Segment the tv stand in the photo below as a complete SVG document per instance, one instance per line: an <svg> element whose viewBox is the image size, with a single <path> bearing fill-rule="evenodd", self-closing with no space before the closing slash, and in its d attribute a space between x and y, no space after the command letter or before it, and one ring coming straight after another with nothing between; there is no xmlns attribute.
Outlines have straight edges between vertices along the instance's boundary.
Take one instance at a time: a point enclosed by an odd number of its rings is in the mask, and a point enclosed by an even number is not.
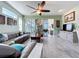
<svg viewBox="0 0 79 59"><path fill-rule="evenodd" d="M73 32L64 31L60 31L59 36L63 39L70 41L72 44L73 42Z"/></svg>

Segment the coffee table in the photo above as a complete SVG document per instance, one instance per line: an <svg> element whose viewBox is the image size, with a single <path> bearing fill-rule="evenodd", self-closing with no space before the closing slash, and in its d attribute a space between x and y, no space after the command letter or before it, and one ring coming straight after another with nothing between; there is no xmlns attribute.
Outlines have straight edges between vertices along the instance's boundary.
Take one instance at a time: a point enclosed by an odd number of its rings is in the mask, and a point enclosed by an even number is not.
<svg viewBox="0 0 79 59"><path fill-rule="evenodd" d="M40 42L41 38L42 37L32 36L31 35L31 40L37 40L35 41Z"/></svg>

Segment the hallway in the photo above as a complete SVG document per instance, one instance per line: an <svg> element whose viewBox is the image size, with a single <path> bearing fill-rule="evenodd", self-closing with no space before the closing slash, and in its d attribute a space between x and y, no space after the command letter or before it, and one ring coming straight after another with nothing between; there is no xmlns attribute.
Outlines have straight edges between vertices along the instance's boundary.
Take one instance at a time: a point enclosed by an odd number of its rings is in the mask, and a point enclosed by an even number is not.
<svg viewBox="0 0 79 59"><path fill-rule="evenodd" d="M67 40L63 39L58 36L54 35L56 36L52 36L44 39L44 42L43 53L42 57L45 58L72 58L70 57L74 58L78 58L79 56L79 44L74 43L74 44L71 42Z"/></svg>

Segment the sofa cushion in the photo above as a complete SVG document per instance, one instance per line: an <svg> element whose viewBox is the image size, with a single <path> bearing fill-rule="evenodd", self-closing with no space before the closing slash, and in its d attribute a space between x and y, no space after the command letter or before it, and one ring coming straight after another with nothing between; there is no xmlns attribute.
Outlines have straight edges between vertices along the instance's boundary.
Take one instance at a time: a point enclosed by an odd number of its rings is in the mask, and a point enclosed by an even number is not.
<svg viewBox="0 0 79 59"><path fill-rule="evenodd" d="M11 47L16 49L17 50L21 52L24 48L25 46L22 44L12 44Z"/></svg>
<svg viewBox="0 0 79 59"><path fill-rule="evenodd" d="M4 37L2 36L4 35L0 34L0 38Z"/></svg>
<svg viewBox="0 0 79 59"><path fill-rule="evenodd" d="M5 41L8 40L8 35L6 34L1 34L5 37Z"/></svg>
<svg viewBox="0 0 79 59"><path fill-rule="evenodd" d="M0 34L0 43L1 43L5 41L5 36L4 38L3 34Z"/></svg>
<svg viewBox="0 0 79 59"><path fill-rule="evenodd" d="M17 37L17 33L8 33L7 36L8 34L8 39L12 39Z"/></svg>

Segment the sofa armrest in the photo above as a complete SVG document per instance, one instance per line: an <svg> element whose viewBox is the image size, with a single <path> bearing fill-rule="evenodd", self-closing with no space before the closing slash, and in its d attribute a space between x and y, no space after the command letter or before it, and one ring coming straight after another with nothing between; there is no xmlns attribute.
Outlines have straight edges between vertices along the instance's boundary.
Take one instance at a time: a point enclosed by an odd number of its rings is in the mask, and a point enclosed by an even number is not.
<svg viewBox="0 0 79 59"><path fill-rule="evenodd" d="M29 42L25 48L23 50L21 54L21 57L19 58L27 58L32 50L36 44L36 42Z"/></svg>
<svg viewBox="0 0 79 59"><path fill-rule="evenodd" d="M15 39L15 43L20 43L20 44L24 43L28 38L29 40L29 35L25 34L21 36L20 36Z"/></svg>
<svg viewBox="0 0 79 59"><path fill-rule="evenodd" d="M41 58L41 54L43 45L42 43L37 43L36 45L28 57L29 58Z"/></svg>

